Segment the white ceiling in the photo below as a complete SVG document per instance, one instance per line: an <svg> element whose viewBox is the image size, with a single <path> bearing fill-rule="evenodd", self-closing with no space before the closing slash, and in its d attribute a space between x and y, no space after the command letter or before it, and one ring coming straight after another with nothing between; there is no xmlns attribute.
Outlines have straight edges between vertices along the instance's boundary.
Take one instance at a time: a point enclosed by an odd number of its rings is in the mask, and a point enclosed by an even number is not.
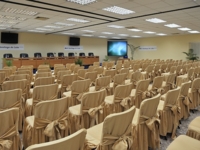
<svg viewBox="0 0 200 150"><path fill-rule="evenodd" d="M184 34L192 34L187 31L181 31L176 28L170 28L163 26L166 24L170 24L174 23L179 25L182 27L187 27L193 30L200 32L200 0L132 0L98 0L98 2L86 5L81 5L63 0L16 0L6 0L4 1L0 1L0 15L3 15L27 18L26 20L17 22L10 27L6 27L6 29L0 29L0 30L4 31L23 32L31 32L27 30L34 30L37 28L43 28L47 25L54 25L55 22L62 22L66 23L75 24L75 26L65 27L61 29L55 29L52 31L46 31L41 34L61 34L64 32L73 33L77 36L81 36L84 34L89 34L94 37L105 36L108 38L118 37L121 38L135 38L131 36L151 37L158 36L158 33L163 33L169 36L175 33ZM127 15L121 15L109 12L102 10L104 8L112 6L116 6L128 9L134 11L135 13ZM5 12L2 11L3 8L10 8L19 9L38 12L38 14L34 16L23 15ZM135 32L131 31L126 28L119 29L106 27L109 25L118 25L128 27L134 27L143 31L140 32ZM65 20L68 18L74 18L85 19L91 22L85 23L78 23ZM151 23L144 20L152 18L157 18L167 21L164 23ZM50 18L44 21L34 19L39 16L41 17L45 17ZM150 34L142 33L146 31L151 31L156 32L156 34ZM91 33L87 33L81 30L91 30L96 32ZM114 34L108 35L102 34L102 32L110 32ZM127 37L119 36L119 34L127 34ZM0 28L4 28L1 25ZM2 20L0 17L0 21Z"/></svg>

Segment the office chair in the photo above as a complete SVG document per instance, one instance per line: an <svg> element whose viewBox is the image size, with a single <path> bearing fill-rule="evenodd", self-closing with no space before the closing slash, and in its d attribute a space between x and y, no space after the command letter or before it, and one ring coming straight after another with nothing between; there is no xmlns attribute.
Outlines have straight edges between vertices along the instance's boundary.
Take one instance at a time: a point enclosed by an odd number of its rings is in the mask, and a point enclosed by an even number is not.
<svg viewBox="0 0 200 150"><path fill-rule="evenodd" d="M42 57L42 54L38 52L36 53L34 53L34 57L38 58Z"/></svg>
<svg viewBox="0 0 200 150"><path fill-rule="evenodd" d="M85 56L85 53L79 53L79 56Z"/></svg>
<svg viewBox="0 0 200 150"><path fill-rule="evenodd" d="M58 57L64 57L64 53L63 52L59 52L58 55Z"/></svg>
<svg viewBox="0 0 200 150"><path fill-rule="evenodd" d="M69 58L70 57L74 57L74 53L68 53Z"/></svg>
<svg viewBox="0 0 200 150"><path fill-rule="evenodd" d="M20 53L20 58L28 58L29 57L27 53Z"/></svg>
<svg viewBox="0 0 200 150"><path fill-rule="evenodd" d="M94 53L90 52L89 54L88 52L88 56L94 56Z"/></svg>
<svg viewBox="0 0 200 150"><path fill-rule="evenodd" d="M48 54L47 52L47 57L54 57L54 53L50 52Z"/></svg>
<svg viewBox="0 0 200 150"><path fill-rule="evenodd" d="M13 58L13 55L9 53L7 53L3 55L3 58Z"/></svg>

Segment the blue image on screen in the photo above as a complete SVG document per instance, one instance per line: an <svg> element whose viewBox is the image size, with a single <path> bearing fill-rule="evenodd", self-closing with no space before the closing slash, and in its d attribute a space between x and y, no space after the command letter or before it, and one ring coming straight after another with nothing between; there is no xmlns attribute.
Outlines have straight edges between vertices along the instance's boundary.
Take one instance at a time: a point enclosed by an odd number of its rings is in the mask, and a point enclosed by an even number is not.
<svg viewBox="0 0 200 150"><path fill-rule="evenodd" d="M108 51L107 49L108 55L109 56L126 56L127 54L127 41L108 41L108 45L107 45L108 47Z"/></svg>

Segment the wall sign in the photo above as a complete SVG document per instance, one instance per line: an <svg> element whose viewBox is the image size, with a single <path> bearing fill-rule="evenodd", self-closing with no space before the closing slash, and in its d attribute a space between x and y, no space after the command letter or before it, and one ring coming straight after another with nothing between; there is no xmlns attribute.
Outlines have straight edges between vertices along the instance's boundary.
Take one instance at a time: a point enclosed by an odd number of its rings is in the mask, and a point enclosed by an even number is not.
<svg viewBox="0 0 200 150"><path fill-rule="evenodd" d="M24 50L24 45L22 44L0 44L0 50Z"/></svg>
<svg viewBox="0 0 200 150"><path fill-rule="evenodd" d="M72 46L66 45L65 47L64 45L64 50L70 51L77 50L83 50L83 46Z"/></svg>
<svg viewBox="0 0 200 150"><path fill-rule="evenodd" d="M156 51L157 50L157 46L140 46L139 49L141 51Z"/></svg>

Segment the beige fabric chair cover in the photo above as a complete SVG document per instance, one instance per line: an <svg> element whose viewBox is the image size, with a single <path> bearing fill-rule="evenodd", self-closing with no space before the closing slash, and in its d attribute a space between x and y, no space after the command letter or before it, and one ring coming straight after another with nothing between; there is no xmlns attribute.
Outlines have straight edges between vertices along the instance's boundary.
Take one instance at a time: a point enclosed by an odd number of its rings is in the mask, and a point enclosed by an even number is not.
<svg viewBox="0 0 200 150"><path fill-rule="evenodd" d="M123 68L128 68L129 70L130 66L130 61L125 61L123 65Z"/></svg>
<svg viewBox="0 0 200 150"><path fill-rule="evenodd" d="M163 76L157 76L159 77L155 77L153 81L153 84L149 85L148 90L150 92L151 96L152 97L158 94L158 93L162 94L164 91L164 89L162 89L162 85L164 78Z"/></svg>
<svg viewBox="0 0 200 150"><path fill-rule="evenodd" d="M167 80L165 81L163 81L162 85L162 89L163 88L165 93L172 89L173 89L177 86L174 84L176 75L175 73L173 74L168 75Z"/></svg>
<svg viewBox="0 0 200 150"><path fill-rule="evenodd" d="M70 64L70 68L71 72L74 72L74 68L77 66L78 66L80 65L76 65L73 63L74 64Z"/></svg>
<svg viewBox="0 0 200 150"><path fill-rule="evenodd" d="M69 108L69 116L71 128L71 132L69 133L73 133L77 131L82 128L84 128L88 129L88 128L100 123L103 122L104 117L103 110L105 105L104 100L106 96L106 91L104 88L103 90L92 92L85 93L82 98L81 103L81 104L73 106Z"/></svg>
<svg viewBox="0 0 200 150"><path fill-rule="evenodd" d="M35 80L40 77L51 77L53 75L49 72L42 72L44 73L39 73L35 74Z"/></svg>
<svg viewBox="0 0 200 150"><path fill-rule="evenodd" d="M89 88L91 83L90 79L85 79L87 80L81 80L75 81L73 82L71 87L71 91L67 92L65 92L63 93L63 97L68 97L66 98L70 99L71 105L69 106L73 106L79 104L80 104L82 97L84 93L89 92Z"/></svg>
<svg viewBox="0 0 200 150"><path fill-rule="evenodd" d="M119 85L115 88L114 95L106 96L105 100L106 106L104 110L105 117L109 115L109 114L121 112L128 109L133 105L131 100L132 100L130 96L132 88L132 83L130 83L126 85Z"/></svg>
<svg viewBox="0 0 200 150"><path fill-rule="evenodd" d="M180 64L178 67L177 65L176 72L176 76L177 76L181 75L181 71L182 67Z"/></svg>
<svg viewBox="0 0 200 150"><path fill-rule="evenodd" d="M191 122L188 127L188 129L186 135L190 136L191 137L200 141L200 116L197 117L191 121Z"/></svg>
<svg viewBox="0 0 200 150"><path fill-rule="evenodd" d="M140 105L143 100L147 97L148 93L147 90L148 92L148 88L150 80L142 80L138 82L135 90L134 88L131 92L131 94L133 105L137 106L136 107L136 108L140 108Z"/></svg>
<svg viewBox="0 0 200 150"><path fill-rule="evenodd" d="M129 72L129 68L123 68L120 70L120 74L126 73L124 74L126 74L126 78L128 78Z"/></svg>
<svg viewBox="0 0 200 150"><path fill-rule="evenodd" d="M107 62L105 68L106 69L108 70L113 68L115 62L113 61L109 61L111 62Z"/></svg>
<svg viewBox="0 0 200 150"><path fill-rule="evenodd" d="M105 70L104 75L105 76L110 76L111 77L111 81L115 80L114 79L115 73L116 75L116 70L114 69L110 70Z"/></svg>
<svg viewBox="0 0 200 150"><path fill-rule="evenodd" d="M59 66L59 67L54 68L54 73L55 77L57 77L57 73L60 71L66 71L67 70L64 66L62 67Z"/></svg>
<svg viewBox="0 0 200 150"><path fill-rule="evenodd" d="M112 83L110 83L111 91L111 96L114 92L115 88L119 85L124 85L125 84L126 76L128 76L124 73L125 74L116 74L114 77L114 79Z"/></svg>
<svg viewBox="0 0 200 150"><path fill-rule="evenodd" d="M37 86L45 85L54 84L54 77L40 77L36 79L34 83L34 87Z"/></svg>
<svg viewBox="0 0 200 150"><path fill-rule="evenodd" d="M94 71L96 71L98 75L99 76L103 75L104 69L103 67L97 67L99 68L94 68Z"/></svg>
<svg viewBox="0 0 200 150"><path fill-rule="evenodd" d="M161 74L166 72L167 66L167 64L162 64L160 68L160 72Z"/></svg>
<svg viewBox="0 0 200 150"><path fill-rule="evenodd" d="M168 75L176 73L177 72L175 72L177 67L176 66L172 66L169 71L170 72L163 73L160 75L164 76L164 81L166 81L168 77Z"/></svg>
<svg viewBox="0 0 200 150"><path fill-rule="evenodd" d="M149 65L149 67L148 65L144 72L140 72L142 73L142 78L143 80L148 79L150 78L152 81L153 77L153 70L154 66L153 65Z"/></svg>
<svg viewBox="0 0 200 150"><path fill-rule="evenodd" d="M49 100L52 100L57 98L58 90L58 84L49 84L51 85L46 85L38 86L34 87L33 92L33 97L29 99L27 99L25 107L25 115L26 117L30 116L34 114L34 110L35 106L38 102Z"/></svg>
<svg viewBox="0 0 200 150"><path fill-rule="evenodd" d="M200 141L197 140L192 138L185 135L181 135L179 136L173 141L172 142L167 148L166 150L197 150L199 149Z"/></svg>
<svg viewBox="0 0 200 150"><path fill-rule="evenodd" d="M194 109L198 107L200 104L200 96L199 98L200 94L200 78L195 79L192 83L192 85L190 89L189 90L188 95L191 101L190 105L190 109Z"/></svg>
<svg viewBox="0 0 200 150"><path fill-rule="evenodd" d="M11 69L12 70L12 74L14 74L17 69L17 67L15 66L5 66L7 67L3 67L3 69Z"/></svg>
<svg viewBox="0 0 200 150"><path fill-rule="evenodd" d="M195 78L199 77L199 68L194 68L194 78Z"/></svg>
<svg viewBox="0 0 200 150"><path fill-rule="evenodd" d="M28 92L27 87L27 80L25 79L21 80L9 81L4 82L2 85L2 91L4 91L16 89L21 89L22 91L22 95L25 100L26 100L28 95L27 90Z"/></svg>
<svg viewBox="0 0 200 150"><path fill-rule="evenodd" d="M40 65L39 64L38 69L44 68L42 69L46 68L50 68L51 67L47 64L42 64L44 65Z"/></svg>
<svg viewBox="0 0 200 150"><path fill-rule="evenodd" d="M22 95L22 93L21 89L17 89L13 90L5 91L0 92L0 111L1 111L12 108L18 108L19 110L19 123L18 128L21 132L22 130L22 123L24 116L24 103Z"/></svg>
<svg viewBox="0 0 200 150"><path fill-rule="evenodd" d="M132 145L132 140L130 136L131 130L131 125L132 119L135 113L135 108L134 106L128 110L124 112L112 114L106 117L103 123L100 124L88 129L87 131L86 140L87 148L85 149L90 150L94 149L97 150L129 150Z"/></svg>
<svg viewBox="0 0 200 150"><path fill-rule="evenodd" d="M131 74L130 82L134 85L133 86L132 88L135 89L138 82L142 79L142 76L141 72L137 71Z"/></svg>
<svg viewBox="0 0 200 150"><path fill-rule="evenodd" d="M18 131L18 127L19 109L17 108L12 108L4 111L0 111L0 128L1 126L0 135L0 145L2 150L21 150L21 143Z"/></svg>
<svg viewBox="0 0 200 150"><path fill-rule="evenodd" d="M58 97L61 97L63 93L71 90L71 86L74 81L78 80L78 75L76 74L74 75L65 75L62 77L61 84L59 84Z"/></svg>
<svg viewBox="0 0 200 150"><path fill-rule="evenodd" d="M84 69L79 69L77 73L78 75L78 80L84 80L85 79L84 76L85 78L85 73L88 72Z"/></svg>
<svg viewBox="0 0 200 150"><path fill-rule="evenodd" d="M50 72L51 74L51 72L50 68L46 68L42 69L38 69L37 72L37 73Z"/></svg>
<svg viewBox="0 0 200 150"><path fill-rule="evenodd" d="M168 91L165 98L164 103L160 102L158 108L159 117L161 122L160 123L160 127L159 129L160 135L165 136L168 134L166 133L172 133L172 137L174 140L175 136L176 130L179 124L180 107L178 105L178 98L180 91L180 86L179 88Z"/></svg>
<svg viewBox="0 0 200 150"><path fill-rule="evenodd" d="M12 73L12 69L1 69L0 72L4 72L7 80L8 78L9 80L9 77Z"/></svg>
<svg viewBox="0 0 200 150"><path fill-rule="evenodd" d="M185 82L187 83L183 83L181 86L180 90L180 94L178 98L178 100L179 106L181 110L179 119L180 121L183 117L183 119L187 119L190 115L190 110L189 106L191 102L188 96L188 92L191 85L191 82Z"/></svg>
<svg viewBox="0 0 200 150"><path fill-rule="evenodd" d="M69 127L70 129L68 118L68 103L67 98L62 98L60 99L59 99L48 101L39 102L39 103L35 105L35 114L36 115L27 117L25 120L23 131L23 143L25 148L26 148L31 145L36 144L47 142L62 138L68 136L69 132Z"/></svg>
<svg viewBox="0 0 200 150"><path fill-rule="evenodd" d="M144 100L141 104L140 107L140 109L136 109L136 113L134 116L132 123L133 127L132 128L133 144L132 149L135 150L148 150L148 147L151 147L153 149L159 149L160 145L159 125L160 123L159 117L157 114L157 109L159 102L160 98L160 94L158 94L158 95L152 98Z"/></svg>
<svg viewBox="0 0 200 150"><path fill-rule="evenodd" d="M66 70L64 71L58 71L57 74L57 78L56 82L59 84L60 84L63 76L66 75L70 75L71 73L71 71L70 70Z"/></svg>
<svg viewBox="0 0 200 150"><path fill-rule="evenodd" d="M28 70L22 70L20 71L15 72L16 75L25 74L31 75L30 76L31 82L33 79L33 75L32 71Z"/></svg>
<svg viewBox="0 0 200 150"><path fill-rule="evenodd" d="M85 73L85 77L83 78L88 79L92 80L91 81L91 85L94 86L95 84L95 82L97 78L97 72L95 71L91 72L89 72Z"/></svg>
<svg viewBox="0 0 200 150"><path fill-rule="evenodd" d="M116 73L120 73L120 71L122 67L122 63L117 63L115 69L116 69Z"/></svg>
<svg viewBox="0 0 200 150"><path fill-rule="evenodd" d="M98 67L96 66L89 66L87 71L89 72L93 72L94 68Z"/></svg>
<svg viewBox="0 0 200 150"><path fill-rule="evenodd" d="M50 149L54 150L58 149L56 150L84 150L84 146L85 138L87 131L84 129L82 129L73 134L67 137L65 137L61 139L54 141L46 143L38 144L33 145L27 148L26 150L50 150Z"/></svg>
<svg viewBox="0 0 200 150"><path fill-rule="evenodd" d="M70 70L70 66L72 65L76 66L75 65L74 63L68 63L65 65L68 70Z"/></svg>
<svg viewBox="0 0 200 150"><path fill-rule="evenodd" d="M84 69L84 66L75 66L74 70L74 74L77 74L79 69Z"/></svg>
<svg viewBox="0 0 200 150"><path fill-rule="evenodd" d="M140 69L138 70L142 71L145 71L149 64L147 63L142 63L142 65Z"/></svg>
<svg viewBox="0 0 200 150"><path fill-rule="evenodd" d="M189 69L187 74L183 75L177 77L176 85L179 86L181 86L182 83L189 81L193 81L194 79L194 69L192 68L190 69Z"/></svg>
<svg viewBox="0 0 200 150"><path fill-rule="evenodd" d="M95 66L99 67L100 66L100 62L93 62L93 66Z"/></svg>
<svg viewBox="0 0 200 150"><path fill-rule="evenodd" d="M2 89L2 83L6 80L6 76L5 72L0 72L0 92Z"/></svg>
<svg viewBox="0 0 200 150"><path fill-rule="evenodd" d="M61 67L65 65L61 64L54 64L54 68L61 66Z"/></svg>

